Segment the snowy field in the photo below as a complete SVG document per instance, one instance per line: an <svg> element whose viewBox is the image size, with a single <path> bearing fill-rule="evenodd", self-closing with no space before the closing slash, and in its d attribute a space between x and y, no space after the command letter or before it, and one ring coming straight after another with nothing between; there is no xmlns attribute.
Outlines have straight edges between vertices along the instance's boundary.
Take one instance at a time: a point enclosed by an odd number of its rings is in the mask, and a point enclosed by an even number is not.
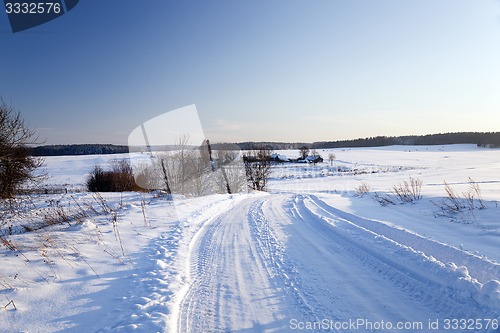
<svg viewBox="0 0 500 333"><path fill-rule="evenodd" d="M105 164L127 155L47 157L48 186L68 189L68 193L35 196L30 204L37 208L0 224L0 332L170 332L174 333L321 332L500 332L500 150L466 145L408 146L319 150L325 161L316 165L302 164L282 164L274 166L268 193L245 193L177 199L173 202L155 194L117 193L90 194L82 191L86 176L96 163ZM39 222L54 219L53 226L38 228ZM279 151L289 157L298 157L298 151ZM395 189L404 190L406 181L407 196L397 196ZM330 152L335 154L335 160L327 159Z"/></svg>

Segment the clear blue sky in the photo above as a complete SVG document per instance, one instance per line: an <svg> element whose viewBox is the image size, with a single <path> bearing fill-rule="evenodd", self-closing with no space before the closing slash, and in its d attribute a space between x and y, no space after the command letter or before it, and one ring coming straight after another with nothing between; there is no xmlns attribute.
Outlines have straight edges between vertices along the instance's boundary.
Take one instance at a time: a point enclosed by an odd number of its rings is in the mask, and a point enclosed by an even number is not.
<svg viewBox="0 0 500 333"><path fill-rule="evenodd" d="M82 0L71 12L44 25L16 34L11 33L6 14L0 12L0 97L20 111L31 126L37 128L48 143L109 143L126 144L129 133L141 123L170 110L196 103L205 133L213 141L310 141L348 139L367 136L418 134L458 131L500 131L500 2L496 0L382 0L378 1L304 0L175 1L165 0L126 1L122 0Z"/></svg>

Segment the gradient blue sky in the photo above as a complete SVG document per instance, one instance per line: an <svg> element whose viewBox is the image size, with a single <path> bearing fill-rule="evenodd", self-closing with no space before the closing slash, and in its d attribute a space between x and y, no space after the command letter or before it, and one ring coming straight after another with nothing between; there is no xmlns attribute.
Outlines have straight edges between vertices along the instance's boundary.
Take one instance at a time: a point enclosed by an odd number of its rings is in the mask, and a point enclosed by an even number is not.
<svg viewBox="0 0 500 333"><path fill-rule="evenodd" d="M31 126L37 128L48 143L109 143L126 144L129 133L140 124L167 111L196 103L205 133L213 141L304 141L335 140L380 135L399 135L462 131L500 131L500 2L496 0L378 0L250 1L82 0L71 12L42 26L14 34L10 30L6 14L0 12L0 96L22 113Z"/></svg>

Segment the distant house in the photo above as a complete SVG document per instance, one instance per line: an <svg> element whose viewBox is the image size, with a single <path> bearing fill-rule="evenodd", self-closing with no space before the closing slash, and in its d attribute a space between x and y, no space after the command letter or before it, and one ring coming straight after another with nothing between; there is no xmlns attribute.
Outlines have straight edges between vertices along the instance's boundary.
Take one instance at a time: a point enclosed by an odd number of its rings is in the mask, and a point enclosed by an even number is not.
<svg viewBox="0 0 500 333"><path fill-rule="evenodd" d="M300 158L296 159L291 159L284 155L276 153L272 153L270 157L271 161L279 163L315 163L319 163L323 162L323 158L319 155L314 155L308 156L304 159Z"/></svg>
<svg viewBox="0 0 500 333"><path fill-rule="evenodd" d="M306 162L311 163L321 163L323 162L323 158L319 155L313 155L311 156L307 156L305 160Z"/></svg>
<svg viewBox="0 0 500 333"><path fill-rule="evenodd" d="M271 160L277 162L290 162L290 159L284 155L276 153L273 153L271 156Z"/></svg>

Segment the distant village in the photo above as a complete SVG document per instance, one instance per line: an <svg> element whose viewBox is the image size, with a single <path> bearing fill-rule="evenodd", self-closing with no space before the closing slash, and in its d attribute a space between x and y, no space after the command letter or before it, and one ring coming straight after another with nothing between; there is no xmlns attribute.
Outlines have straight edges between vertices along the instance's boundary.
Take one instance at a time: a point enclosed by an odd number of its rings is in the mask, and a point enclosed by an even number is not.
<svg viewBox="0 0 500 333"><path fill-rule="evenodd" d="M271 154L271 161L278 163L314 163L312 164L321 163L325 160L318 154L316 150L313 149L309 155L309 148L303 146L300 150L300 156L294 159L286 156L282 154L276 153Z"/></svg>

